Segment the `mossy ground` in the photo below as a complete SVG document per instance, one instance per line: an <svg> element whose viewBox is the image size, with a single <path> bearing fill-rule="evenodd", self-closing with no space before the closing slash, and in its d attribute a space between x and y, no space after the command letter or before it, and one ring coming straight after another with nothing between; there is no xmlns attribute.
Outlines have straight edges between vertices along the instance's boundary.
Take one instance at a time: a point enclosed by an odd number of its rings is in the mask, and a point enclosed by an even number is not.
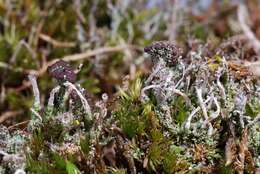
<svg viewBox="0 0 260 174"><path fill-rule="evenodd" d="M243 19L239 18L244 6L235 2L221 1L211 3L180 1L106 1L102 0L94 1L35 1L31 0L15 1L0 1L0 79L1 83L0 110L0 173L13 173L19 169L32 173L46 174L53 173L66 173L70 174L85 173L194 173L258 173L260 166L260 136L259 115L260 111L259 52L257 47L243 30ZM249 28L259 43L259 0L245 2L249 15ZM76 79L47 73L47 68L62 59L72 66L58 73L77 75ZM161 42L157 40L169 40Z"/></svg>

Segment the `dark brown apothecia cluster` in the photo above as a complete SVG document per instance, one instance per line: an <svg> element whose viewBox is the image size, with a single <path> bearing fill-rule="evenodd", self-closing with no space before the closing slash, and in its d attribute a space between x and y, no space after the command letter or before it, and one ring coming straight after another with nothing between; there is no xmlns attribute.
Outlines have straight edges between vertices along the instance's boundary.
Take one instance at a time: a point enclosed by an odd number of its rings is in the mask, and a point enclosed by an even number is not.
<svg viewBox="0 0 260 174"><path fill-rule="evenodd" d="M48 72L50 75L51 76L58 80L59 82L63 82L68 81L72 83L75 83L76 81L76 73L75 73L73 68L69 63L62 60L59 60L52 65L48 67Z"/></svg>
<svg viewBox="0 0 260 174"><path fill-rule="evenodd" d="M182 50L180 47L173 43L168 41L157 41L148 46L144 48L144 51L150 55L152 59L152 60L155 64L159 59L163 59L166 62L167 66L173 66L177 63L178 59L182 54Z"/></svg>

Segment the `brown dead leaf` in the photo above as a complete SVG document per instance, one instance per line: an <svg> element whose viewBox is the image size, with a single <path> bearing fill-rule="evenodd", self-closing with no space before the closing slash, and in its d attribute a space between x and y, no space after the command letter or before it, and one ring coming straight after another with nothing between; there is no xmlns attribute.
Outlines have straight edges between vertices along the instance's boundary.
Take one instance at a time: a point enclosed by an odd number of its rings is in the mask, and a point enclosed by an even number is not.
<svg viewBox="0 0 260 174"><path fill-rule="evenodd" d="M252 74L253 76L260 77L260 61L255 61L257 62L245 62L245 66L247 66L249 70Z"/></svg>
<svg viewBox="0 0 260 174"><path fill-rule="evenodd" d="M249 70L249 68L241 64L238 64L233 62L229 62L228 65L230 69L230 70L234 75L237 79L240 79L244 77L251 76L252 74Z"/></svg>
<svg viewBox="0 0 260 174"><path fill-rule="evenodd" d="M229 138L226 144L225 148L225 152L226 164L225 164L226 166L232 164L236 156L237 147L236 146L234 138L232 137L233 138Z"/></svg>
<svg viewBox="0 0 260 174"><path fill-rule="evenodd" d="M248 171L250 174L253 174L255 170L254 161L254 160L250 151L248 150L246 150L245 153L245 161L247 165Z"/></svg>
<svg viewBox="0 0 260 174"><path fill-rule="evenodd" d="M195 144L194 153L194 160L197 161L201 161L199 162L204 161L205 161L205 157L206 151L205 147L201 144Z"/></svg>
<svg viewBox="0 0 260 174"><path fill-rule="evenodd" d="M234 162L233 164L234 166L235 171L239 174L243 174L244 172L244 164L240 161L238 157L237 157Z"/></svg>
<svg viewBox="0 0 260 174"><path fill-rule="evenodd" d="M103 147L102 151L102 155L103 159L107 160L112 167L116 167L116 152L115 150L116 146L115 141L113 141L109 142L106 146Z"/></svg>
<svg viewBox="0 0 260 174"><path fill-rule="evenodd" d="M238 155L234 164L236 172L240 174L243 174L244 173L245 165L246 151L248 151L248 144L247 146L248 138L248 130L249 129L245 128L242 134L241 140L239 146L239 151Z"/></svg>

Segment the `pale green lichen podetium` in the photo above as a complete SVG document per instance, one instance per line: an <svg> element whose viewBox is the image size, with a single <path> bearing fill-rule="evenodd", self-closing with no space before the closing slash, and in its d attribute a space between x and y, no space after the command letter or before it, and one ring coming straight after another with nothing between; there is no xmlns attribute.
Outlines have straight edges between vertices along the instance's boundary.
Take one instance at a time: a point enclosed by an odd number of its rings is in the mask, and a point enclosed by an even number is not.
<svg viewBox="0 0 260 174"><path fill-rule="evenodd" d="M35 76L31 75L28 76L28 77L32 85L33 93L35 100L34 98L34 103L31 109L31 119L28 125L28 130L31 131L38 127L38 124L39 126L42 122L42 119L40 113L41 108L40 103L40 94L37 83L36 78Z"/></svg>
<svg viewBox="0 0 260 174"><path fill-rule="evenodd" d="M148 78L145 83L145 87L141 90L141 99L144 101L148 99L146 93L144 92L150 89L153 89L157 102L159 107L156 113L159 117L160 121L170 132L174 132L175 127L174 122L171 116L169 104L173 99L174 94L179 93L177 94L183 96L186 101L187 97L178 89L179 82L175 79L176 75L181 74L179 68L182 64L181 60L182 50L179 46L175 44L168 41L158 41L144 48L144 51L150 55L151 59L154 64L154 69L152 73Z"/></svg>

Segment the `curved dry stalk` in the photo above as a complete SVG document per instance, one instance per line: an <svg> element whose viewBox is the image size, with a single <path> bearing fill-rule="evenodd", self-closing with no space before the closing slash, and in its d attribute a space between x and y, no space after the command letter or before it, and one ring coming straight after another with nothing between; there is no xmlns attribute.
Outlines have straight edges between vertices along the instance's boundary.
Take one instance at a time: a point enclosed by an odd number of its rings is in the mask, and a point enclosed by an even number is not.
<svg viewBox="0 0 260 174"><path fill-rule="evenodd" d="M219 69L217 73L217 85L220 90L220 92L222 96L222 97L224 100L224 102L226 98L226 94L225 89L221 82L220 81L221 73L221 69Z"/></svg>
<svg viewBox="0 0 260 174"><path fill-rule="evenodd" d="M146 85L149 84L158 72L165 67L165 64L163 60L159 60L159 61L156 65L156 66L152 71L152 72L147 79L144 84Z"/></svg>
<svg viewBox="0 0 260 174"><path fill-rule="evenodd" d="M182 68L182 76L180 80L176 83L175 88L177 88L183 80L186 73L188 69L186 71L185 68L185 64L184 66L183 62L180 62L180 64Z"/></svg>
<svg viewBox="0 0 260 174"><path fill-rule="evenodd" d="M160 85L150 85L145 87L141 90L140 97L141 101L143 101L144 102L147 97L147 95L145 93L147 90L155 88L160 88Z"/></svg>
<svg viewBox="0 0 260 174"><path fill-rule="evenodd" d="M91 109L87 101L80 91L77 89L75 85L70 82L68 82L68 81L64 83L65 86L70 88L76 91L77 94L80 98L84 108L86 112L86 113L91 115L92 114Z"/></svg>
<svg viewBox="0 0 260 174"><path fill-rule="evenodd" d="M195 87L196 89L196 91L199 103L201 109L205 120L204 125L208 125L209 126L208 135L212 135L213 133L213 127L211 123L210 124L209 119L206 107L204 101L203 103L202 93L202 89L197 87Z"/></svg>
<svg viewBox="0 0 260 174"><path fill-rule="evenodd" d="M177 94L182 97L183 97L186 102L190 107L191 105L191 101L187 95L179 90L174 88L173 90L172 88L173 93Z"/></svg>
<svg viewBox="0 0 260 174"><path fill-rule="evenodd" d="M39 118L40 122L42 122L42 118L39 113L32 108L30 109L33 114Z"/></svg>
<svg viewBox="0 0 260 174"><path fill-rule="evenodd" d="M46 106L51 107L55 106L54 105L54 101L55 95L60 89L60 86L58 86L53 89L52 90L50 93L49 100L48 101L48 105Z"/></svg>
<svg viewBox="0 0 260 174"><path fill-rule="evenodd" d="M194 88L196 88L196 92L199 104L202 110L204 118L206 121L208 118L208 116L206 107L203 101L202 94L202 89L197 87Z"/></svg>
<svg viewBox="0 0 260 174"><path fill-rule="evenodd" d="M184 126L185 129L190 129L191 121L193 117L201 108L202 107L196 107L198 108L194 109L188 117ZM207 104L211 99L211 97L208 97L204 102L204 104Z"/></svg>
<svg viewBox="0 0 260 174"><path fill-rule="evenodd" d="M246 127L245 126L244 119L244 113L247 100L247 96L245 94L241 93L237 95L235 99L235 110L233 112L235 115L236 113L239 118L239 121L242 128Z"/></svg>
<svg viewBox="0 0 260 174"><path fill-rule="evenodd" d="M214 112L213 116L211 116L210 120L212 120L216 118L220 115L221 108L218 102L216 97L212 96L213 98L213 100L217 108L216 112Z"/></svg>

